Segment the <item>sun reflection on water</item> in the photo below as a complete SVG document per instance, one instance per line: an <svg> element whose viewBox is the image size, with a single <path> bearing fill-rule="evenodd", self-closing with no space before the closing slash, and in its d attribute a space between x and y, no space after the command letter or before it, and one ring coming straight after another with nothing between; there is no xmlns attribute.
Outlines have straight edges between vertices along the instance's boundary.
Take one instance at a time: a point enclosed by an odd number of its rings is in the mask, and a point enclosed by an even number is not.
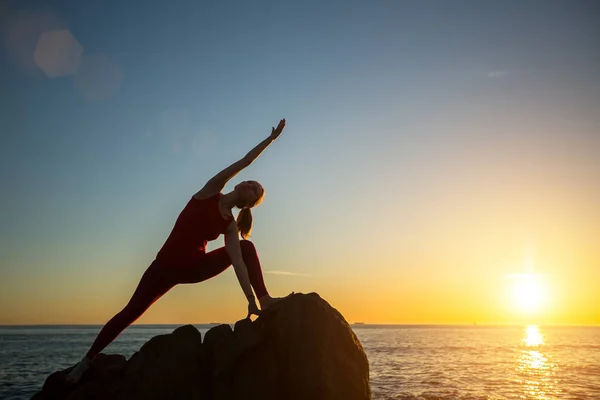
<svg viewBox="0 0 600 400"><path fill-rule="evenodd" d="M559 392L555 377L557 368L556 364L550 362L547 355L543 350L544 344L544 338L537 326L528 326L522 339L522 343L526 346L521 351L517 360L515 369L520 383L523 389L523 397L533 399L554 399Z"/></svg>
<svg viewBox="0 0 600 400"><path fill-rule="evenodd" d="M544 344L543 339L543 337L539 331L540 330L536 327L538 326L531 325L526 328L526 331L525 336L523 340L527 346L537 346L542 345Z"/></svg>

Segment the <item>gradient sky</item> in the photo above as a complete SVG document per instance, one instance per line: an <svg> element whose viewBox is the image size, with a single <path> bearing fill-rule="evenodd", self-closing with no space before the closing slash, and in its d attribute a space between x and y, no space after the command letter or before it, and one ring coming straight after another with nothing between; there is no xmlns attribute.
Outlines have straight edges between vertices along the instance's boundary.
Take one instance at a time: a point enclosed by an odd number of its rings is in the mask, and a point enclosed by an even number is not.
<svg viewBox="0 0 600 400"><path fill-rule="evenodd" d="M371 323L507 324L511 323L600 324L600 5L594 1L294 1L241 1L104 2L14 0L0 4L1 47L0 62L0 324L101 324L122 308L172 228L175 219L191 195L215 173L245 155L283 117L289 122L282 136L225 188L245 179L256 179L266 187L266 199L256 210L252 239L260 254L268 288L273 295L316 291L350 320ZM177 286L148 310L138 323L175 323L232 322L245 316L245 298L231 268L207 283ZM52 61L56 47L35 48L44 33L67 29L76 41L73 70L53 78L39 66ZM547 302L536 313L525 315L510 300L511 279L522 273L534 273L547 290ZM221 237L208 248L223 246Z"/></svg>

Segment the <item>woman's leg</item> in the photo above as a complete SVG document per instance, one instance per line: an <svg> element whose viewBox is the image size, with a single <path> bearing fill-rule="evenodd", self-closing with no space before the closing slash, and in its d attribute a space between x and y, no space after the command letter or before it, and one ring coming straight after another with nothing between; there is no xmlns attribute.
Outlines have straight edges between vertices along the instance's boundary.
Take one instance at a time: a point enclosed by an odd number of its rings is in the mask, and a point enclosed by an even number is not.
<svg viewBox="0 0 600 400"><path fill-rule="evenodd" d="M175 285L169 277L168 271L157 263L153 262L144 273L134 293L126 306L110 320L104 326L86 355L88 358L92 359L104 349L109 344L127 327L140 317L150 306L170 289Z"/></svg>
<svg viewBox="0 0 600 400"><path fill-rule="evenodd" d="M145 310L169 290L174 285L173 280L167 270L154 261L147 269L143 275L133 295L125 308L108 321L99 333L87 354L82 359L69 373L66 377L66 380L72 383L78 382L86 371L90 368L92 360L109 344L128 326L141 316Z"/></svg>
<svg viewBox="0 0 600 400"><path fill-rule="evenodd" d="M174 270L176 281L178 283L196 283L204 281L213 277L219 274L231 266L231 260L224 246L206 254L202 259L199 264L193 267ZM257 252L252 242L247 240L240 240L243 260L247 267L250 281L258 299L269 295L264 282L261 267Z"/></svg>

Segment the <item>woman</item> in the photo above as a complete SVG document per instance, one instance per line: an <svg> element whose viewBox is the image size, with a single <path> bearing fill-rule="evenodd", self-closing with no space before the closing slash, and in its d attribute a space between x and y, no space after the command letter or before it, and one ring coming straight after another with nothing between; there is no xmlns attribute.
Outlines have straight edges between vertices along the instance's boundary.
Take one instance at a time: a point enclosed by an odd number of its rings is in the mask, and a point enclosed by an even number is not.
<svg viewBox="0 0 600 400"><path fill-rule="evenodd" d="M234 190L226 194L220 193L227 182L243 169L251 164L271 142L278 138L285 126L285 119L282 119L276 128L272 128L270 136L255 147L245 157L229 166L209 180L189 201L179 216L171 233L153 261L143 275L129 303L104 326L89 350L78 365L67 375L67 380L73 383L78 382L84 373L90 366L93 359L128 326L136 320L157 300L173 287L178 284L202 282L219 274L233 264L234 269L242 289L248 300L248 316L260 313L254 297L253 288L263 311L281 298L274 298L269 295L264 283L259 259L252 243L248 239L252 226L251 208L259 204L264 196L264 189L257 181L244 181L235 186ZM220 234L224 234L225 246L210 252L206 253L207 242L217 238ZM234 207L241 209L235 221L232 212Z"/></svg>

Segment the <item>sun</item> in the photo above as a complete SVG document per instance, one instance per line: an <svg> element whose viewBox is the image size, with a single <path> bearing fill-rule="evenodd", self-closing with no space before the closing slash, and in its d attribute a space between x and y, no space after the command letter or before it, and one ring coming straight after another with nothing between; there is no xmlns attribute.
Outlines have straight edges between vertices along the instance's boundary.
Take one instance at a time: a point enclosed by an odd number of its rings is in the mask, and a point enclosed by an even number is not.
<svg viewBox="0 0 600 400"><path fill-rule="evenodd" d="M547 299L547 292L545 286L538 275L534 274L518 274L512 276L514 279L512 283L510 297L515 308L520 311L526 313L532 313L540 311L545 306Z"/></svg>

